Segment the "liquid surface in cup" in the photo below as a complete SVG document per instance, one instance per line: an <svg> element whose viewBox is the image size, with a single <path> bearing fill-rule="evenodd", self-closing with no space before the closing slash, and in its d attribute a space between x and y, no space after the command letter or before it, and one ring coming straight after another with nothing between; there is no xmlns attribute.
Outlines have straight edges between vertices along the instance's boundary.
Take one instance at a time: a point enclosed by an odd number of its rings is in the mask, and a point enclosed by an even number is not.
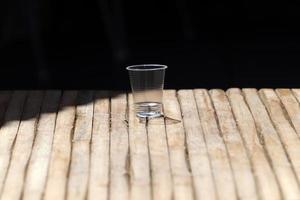
<svg viewBox="0 0 300 200"><path fill-rule="evenodd" d="M142 117L154 117L159 116L161 115L162 107L162 89L154 89L150 90L147 90L135 92L134 97L136 104L135 102L135 107L137 116Z"/></svg>
<svg viewBox="0 0 300 200"><path fill-rule="evenodd" d="M143 70L143 68L140 70L135 70L129 71L130 80L132 89L135 106L136 113L138 117L156 117L161 115L162 107L163 90L164 80L165 69Z"/></svg>
<svg viewBox="0 0 300 200"><path fill-rule="evenodd" d="M136 113L138 117L156 117L161 115L162 104L158 102L141 102L139 103L135 103L135 105Z"/></svg>

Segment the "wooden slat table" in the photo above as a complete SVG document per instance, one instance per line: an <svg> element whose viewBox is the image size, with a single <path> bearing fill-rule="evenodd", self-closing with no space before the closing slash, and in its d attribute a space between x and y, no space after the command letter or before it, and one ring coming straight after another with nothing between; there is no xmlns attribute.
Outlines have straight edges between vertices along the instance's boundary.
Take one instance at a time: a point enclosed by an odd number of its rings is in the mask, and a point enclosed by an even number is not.
<svg viewBox="0 0 300 200"><path fill-rule="evenodd" d="M45 199L108 199L117 200L134 199L138 200L165 199L187 200L192 199L261 199L268 200L282 199L295 200L300 198L300 89L239 89L233 88L226 91L217 89L207 90L203 89L185 90L164 90L164 108L165 118L152 119L145 123L136 118L133 107L133 98L131 94L120 92L97 91L0 91L0 198L6 200L22 199L26 200Z"/></svg>

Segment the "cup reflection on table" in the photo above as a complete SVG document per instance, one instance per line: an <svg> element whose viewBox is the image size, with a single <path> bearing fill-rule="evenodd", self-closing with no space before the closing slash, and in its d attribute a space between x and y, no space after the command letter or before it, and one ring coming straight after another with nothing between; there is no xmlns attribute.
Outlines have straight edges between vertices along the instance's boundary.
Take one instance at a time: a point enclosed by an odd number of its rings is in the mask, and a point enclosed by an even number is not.
<svg viewBox="0 0 300 200"><path fill-rule="evenodd" d="M149 118L158 117L162 116L162 106L163 92L165 71L167 67L166 65L154 64L142 64L140 65L133 65L126 68L129 72L129 75L132 91L135 106L135 111L137 116L143 118Z"/></svg>

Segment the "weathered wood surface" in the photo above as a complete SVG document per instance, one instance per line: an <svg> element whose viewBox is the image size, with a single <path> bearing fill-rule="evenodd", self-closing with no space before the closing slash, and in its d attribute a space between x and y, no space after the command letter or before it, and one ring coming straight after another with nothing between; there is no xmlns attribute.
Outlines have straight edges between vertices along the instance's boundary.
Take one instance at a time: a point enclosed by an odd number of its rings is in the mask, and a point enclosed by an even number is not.
<svg viewBox="0 0 300 200"><path fill-rule="evenodd" d="M110 138L109 131L110 125L109 121L110 115L110 103L108 98L104 98L108 96L108 91L103 91L99 92L95 92L94 97L94 112L92 136L91 147L91 164L90 171L89 186L88 199L94 199L103 200L107 199L108 195L109 173L109 144Z"/></svg>
<svg viewBox="0 0 300 200"><path fill-rule="evenodd" d="M56 114L59 104L61 93L60 91L47 91L45 95L40 114L39 121L37 126L35 139L33 145L30 159L28 163L24 186L23 195L23 199L33 200L42 198L44 189L46 185L47 176L48 172L48 167L50 160L51 156L53 139L56 121Z"/></svg>
<svg viewBox="0 0 300 200"><path fill-rule="evenodd" d="M165 117L140 121L135 115L133 97L131 93L100 91L0 91L0 199L90 199L132 199L136 200L167 199L183 200L196 199L300 199L300 89L238 89L234 88L226 91L214 89L208 91L204 89L184 90L164 90L163 110Z"/></svg>
<svg viewBox="0 0 300 200"><path fill-rule="evenodd" d="M128 98L129 134L130 156L130 191L130 195L131 199L136 200L142 199L146 200L150 200L152 195L151 192L150 172L148 143L147 136L146 123L140 123L139 119L135 115L133 97L131 93Z"/></svg>
<svg viewBox="0 0 300 200"><path fill-rule="evenodd" d="M70 165L69 178L67 188L67 199L85 199L88 189L89 172L90 164L90 142L92 133L93 113L93 91L82 91L78 93L77 102L78 104L76 110L76 119L72 141L72 148Z"/></svg>
<svg viewBox="0 0 300 200"><path fill-rule="evenodd" d="M257 188L255 185L253 173L251 171L251 167L249 158L247 156L246 149L243 142L232 112L228 99L224 91L220 90L211 90L210 93L215 110L218 121L220 130L227 149L234 176L237 189L237 193L240 199L257 199Z"/></svg>
<svg viewBox="0 0 300 200"><path fill-rule="evenodd" d="M276 178L271 166L271 165L268 161L268 156L265 152L263 146L263 142L258 134L252 115L243 98L239 91L235 89L230 89L227 93L232 109L235 118L246 148L248 156L251 162L254 173L257 180L258 190L259 194L262 199L269 199L271 195L273 199L281 199L281 194L278 185L276 182ZM263 186L268 185L268 188Z"/></svg>
<svg viewBox="0 0 300 200"><path fill-rule="evenodd" d="M72 136L72 132L74 127L75 117L75 105L76 101L77 93L76 91L65 91L62 97L60 107L61 111L58 112L54 134L52 152L49 168L47 182L45 190L45 199L54 199L58 200L60 199L64 199L66 194L66 187L69 165L70 165Z"/></svg>
<svg viewBox="0 0 300 200"><path fill-rule="evenodd" d="M20 199L22 190L26 171L26 165L29 160L32 149L36 129L36 125L39 117L40 109L42 102L44 93L41 91L30 91L26 102L21 123L18 132L11 158L9 170L8 170L5 183L3 190L2 197L4 199Z"/></svg>

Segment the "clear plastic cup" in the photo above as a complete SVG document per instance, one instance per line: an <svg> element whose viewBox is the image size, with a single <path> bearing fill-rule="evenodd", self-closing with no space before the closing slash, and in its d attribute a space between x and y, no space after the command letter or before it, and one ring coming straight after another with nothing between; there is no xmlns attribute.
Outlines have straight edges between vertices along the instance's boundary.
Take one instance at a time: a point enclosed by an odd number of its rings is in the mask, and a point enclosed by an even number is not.
<svg viewBox="0 0 300 200"><path fill-rule="evenodd" d="M154 64L143 64L139 65L133 65L126 68L129 72L130 81L134 100L136 115L139 117L145 118L149 117L150 118L162 116L162 103L164 82L165 70L167 67L166 65Z"/></svg>

